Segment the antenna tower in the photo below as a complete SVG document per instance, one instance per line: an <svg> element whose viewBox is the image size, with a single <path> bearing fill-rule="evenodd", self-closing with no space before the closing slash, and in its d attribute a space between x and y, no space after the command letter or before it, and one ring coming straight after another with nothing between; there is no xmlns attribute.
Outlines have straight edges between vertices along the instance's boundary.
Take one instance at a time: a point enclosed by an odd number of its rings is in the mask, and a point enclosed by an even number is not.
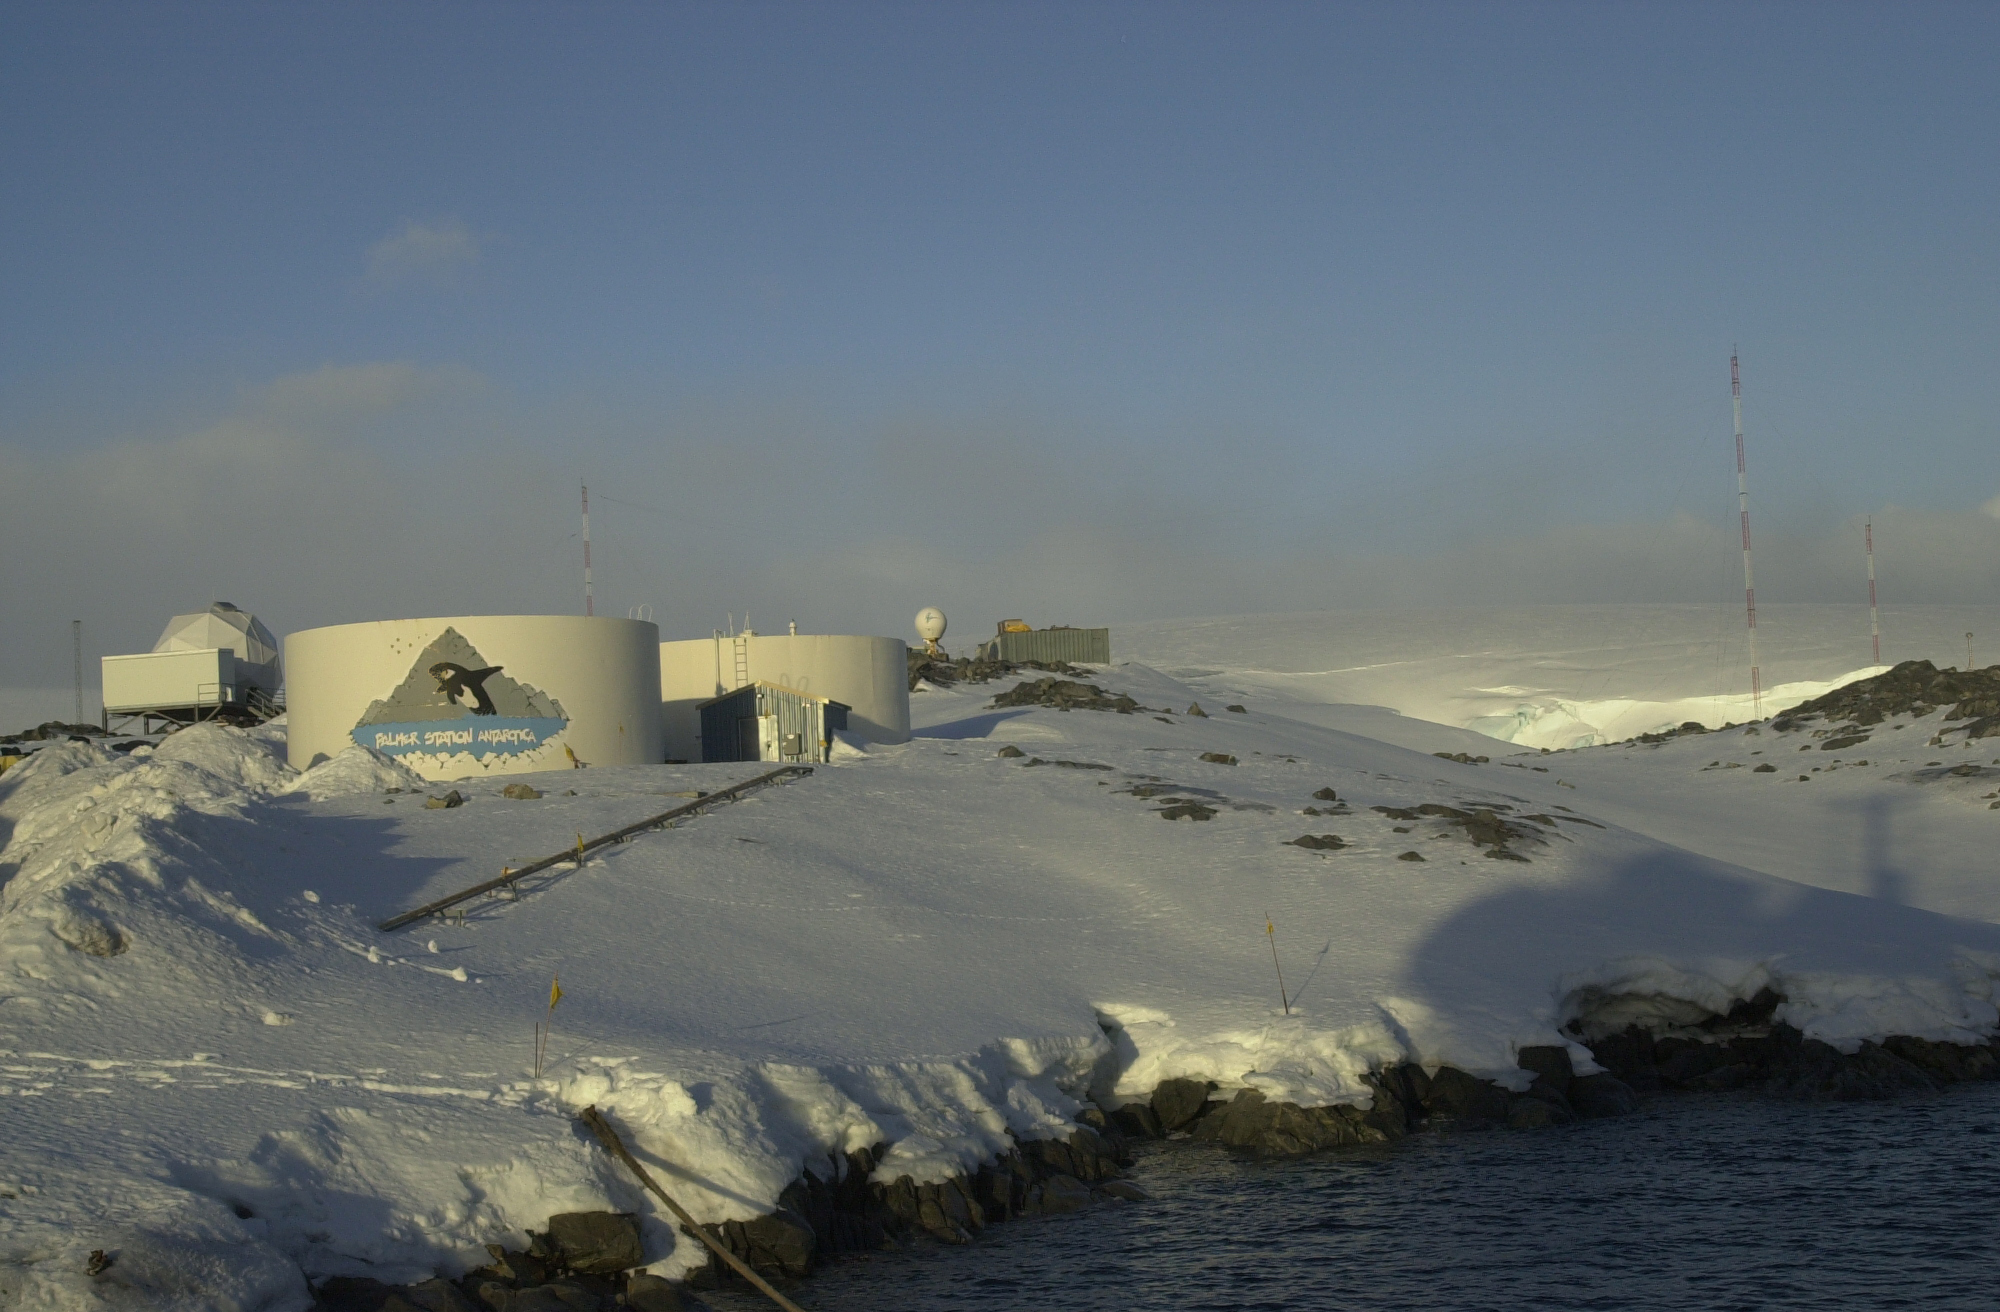
<svg viewBox="0 0 2000 1312"><path fill-rule="evenodd" d="M1762 720L1761 675L1757 647L1757 629L1747 491L1747 471L1742 423L1739 368L1737 356L1733 348L1731 360L1731 381L1739 492L1739 505L1743 554L1754 718Z"/></svg>
<svg viewBox="0 0 2000 1312"><path fill-rule="evenodd" d="M1868 581L1868 589L1873 649L1873 665L1881 665L1879 630L1876 596L1876 581L1872 542L1872 516L1864 525Z"/></svg>
<svg viewBox="0 0 2000 1312"><path fill-rule="evenodd" d="M586 609L586 616L594 616L594 592L592 574L590 538L590 527L587 485L580 485L582 493L582 531Z"/></svg>

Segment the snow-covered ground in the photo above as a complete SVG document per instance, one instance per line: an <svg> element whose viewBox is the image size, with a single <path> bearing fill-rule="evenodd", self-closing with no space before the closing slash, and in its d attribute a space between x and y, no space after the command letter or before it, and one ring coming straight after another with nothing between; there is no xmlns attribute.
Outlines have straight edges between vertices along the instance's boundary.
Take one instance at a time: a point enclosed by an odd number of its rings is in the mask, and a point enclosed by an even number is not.
<svg viewBox="0 0 2000 1312"><path fill-rule="evenodd" d="M1524 746L1558 748L1613 742L1695 720L1712 728L1753 719L1745 616L1737 605L1580 605L1515 608L1324 612L1163 621L1119 626L1112 654L1169 671L1230 702L1256 697L1273 710L1430 750L1481 750L1473 740L1441 738L1437 726L1459 728ZM1873 665L1866 606L1779 604L1759 607L1759 641L1766 716L1883 668ZM2000 607L1912 606L1881 610L1883 666L1914 658L1963 667L1966 632L1975 634L1975 657L1983 666L2000 654Z"/></svg>
<svg viewBox="0 0 2000 1312"><path fill-rule="evenodd" d="M486 779L462 785L466 806L431 810L396 767L353 753L301 778L282 765L281 730L194 729L127 756L59 743L0 779L0 1305L30 1307L304 1307L304 1271L412 1279L462 1265L556 1212L606 1206L653 1212L569 1118L588 1102L611 1111L677 1195L705 1220L761 1213L803 1166L875 1142L895 1145L881 1173L939 1179L1026 1137L1060 1134L1081 1098L1113 1102L1184 1074L1302 1102L1365 1101L1368 1068L1409 1058L1525 1083L1514 1050L1548 1043L1589 998L1670 1011L1677 1000L1717 1010L1772 983L1792 1024L1843 1046L1890 1032L1967 1040L1996 1028L2000 895L1986 889L1997 779L1946 774L1977 754L1924 749L1933 727L1880 728L1881 751L1799 754L1800 736L1709 734L1654 747L1523 753L1458 726L1262 693L1253 675L1281 664L1255 653L1228 666L1189 647L1185 678L1126 663L1094 677L1161 714L989 708L1010 682L916 695L911 744L851 752L808 778L614 847L522 896L384 935L379 919L762 770L759 765L630 767L532 776L547 796L516 802ZM1394 818L1371 807L1492 807L1513 824L1515 861L1489 858L1445 817ZM558 973L563 991L546 1070L532 1074L532 1032ZM655 1271L693 1265L689 1243L650 1224ZM1270 917L1296 1004L1282 1014L1263 930ZM1202 803L1211 820L1162 819L1167 798ZM1427 754L1471 746L1494 759L1468 766ZM1306 833L1340 835L1338 851L1287 845ZM93 1280L84 1257L100 1247L117 1260Z"/></svg>

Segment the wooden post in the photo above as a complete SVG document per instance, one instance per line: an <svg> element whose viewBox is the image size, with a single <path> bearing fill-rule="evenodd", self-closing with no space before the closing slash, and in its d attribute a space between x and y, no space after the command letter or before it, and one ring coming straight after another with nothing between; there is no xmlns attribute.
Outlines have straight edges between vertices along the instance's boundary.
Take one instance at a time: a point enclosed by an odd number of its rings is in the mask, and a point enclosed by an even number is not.
<svg viewBox="0 0 2000 1312"><path fill-rule="evenodd" d="M786 1312L804 1312L781 1294L745 1262L727 1249L659 1186L641 1164L631 1155L614 1129L593 1104L580 1112L579 1118L609 1153L624 1163L647 1189L660 1199L681 1223L684 1231L701 1242Z"/></svg>

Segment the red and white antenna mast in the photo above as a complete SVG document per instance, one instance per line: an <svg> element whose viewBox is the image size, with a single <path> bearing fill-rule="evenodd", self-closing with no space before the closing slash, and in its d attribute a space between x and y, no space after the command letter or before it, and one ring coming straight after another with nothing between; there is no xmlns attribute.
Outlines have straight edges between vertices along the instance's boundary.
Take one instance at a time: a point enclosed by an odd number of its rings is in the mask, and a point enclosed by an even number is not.
<svg viewBox="0 0 2000 1312"><path fill-rule="evenodd" d="M1879 624L1876 600L1876 583L1872 541L1872 517L1865 522L1864 530L1867 562L1868 588L1873 649L1873 664L1879 666L1881 662L1880 653Z"/></svg>
<svg viewBox="0 0 2000 1312"><path fill-rule="evenodd" d="M1761 720L1761 675L1757 647L1757 630L1747 492L1747 472L1742 424L1739 369L1737 354L1732 349L1731 366L1732 396L1739 491L1739 505L1743 554L1754 718Z"/></svg>
<svg viewBox="0 0 2000 1312"><path fill-rule="evenodd" d="M590 527L587 485L580 485L582 492L582 531L586 609L586 616L594 616L594 594L592 574L590 539Z"/></svg>

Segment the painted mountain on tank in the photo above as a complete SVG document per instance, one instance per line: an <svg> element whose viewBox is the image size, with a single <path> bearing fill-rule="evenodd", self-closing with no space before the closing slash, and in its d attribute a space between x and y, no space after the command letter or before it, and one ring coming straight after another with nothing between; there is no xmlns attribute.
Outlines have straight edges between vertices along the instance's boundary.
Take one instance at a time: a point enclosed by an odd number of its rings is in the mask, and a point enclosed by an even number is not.
<svg viewBox="0 0 2000 1312"><path fill-rule="evenodd" d="M558 737L570 721L555 698L506 674L504 664L493 664L454 628L449 626L421 652L403 682L385 698L372 702L352 731L355 743L393 756L418 755L444 757L464 754L481 761L494 756L515 757L534 752Z"/></svg>
<svg viewBox="0 0 2000 1312"><path fill-rule="evenodd" d="M503 666L492 666L454 627L447 627L418 657L405 680L389 696L371 703L357 727L390 723L415 723L464 719L477 714L516 718L569 718L552 697L505 674Z"/></svg>

